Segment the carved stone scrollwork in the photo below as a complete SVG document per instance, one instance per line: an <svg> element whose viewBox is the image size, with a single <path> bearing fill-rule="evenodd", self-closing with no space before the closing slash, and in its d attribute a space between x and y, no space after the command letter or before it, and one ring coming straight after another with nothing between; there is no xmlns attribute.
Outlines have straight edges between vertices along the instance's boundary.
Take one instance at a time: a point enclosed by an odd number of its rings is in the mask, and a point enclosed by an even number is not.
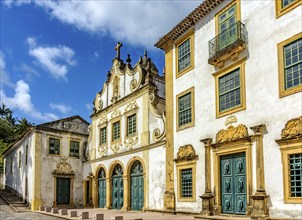
<svg viewBox="0 0 302 220"><path fill-rule="evenodd" d="M165 111L164 113L163 111L162 116L164 127L162 133L159 128L156 128L153 132L153 140L156 142L158 142L164 139L166 135L166 128L165 126L166 122Z"/></svg>
<svg viewBox="0 0 302 220"><path fill-rule="evenodd" d="M125 112L132 111L130 110L138 109L139 108L135 100L131 100L125 109Z"/></svg>
<svg viewBox="0 0 302 220"><path fill-rule="evenodd" d="M177 162L185 160L192 160L198 157L195 152L195 151L194 147L190 144L182 146L181 146L178 151L177 154L177 158L174 160Z"/></svg>
<svg viewBox="0 0 302 220"><path fill-rule="evenodd" d="M98 150L101 157L103 157L107 156L108 150L108 146L99 146Z"/></svg>
<svg viewBox="0 0 302 220"><path fill-rule="evenodd" d="M53 172L54 175L59 176L74 176L74 171L72 170L72 166L67 162L67 158L63 158L65 157L61 158L60 162L56 165L56 169Z"/></svg>
<svg viewBox="0 0 302 220"><path fill-rule="evenodd" d="M159 98L155 91L153 93L152 91L149 95L149 99L152 105L156 108L157 105L159 101Z"/></svg>
<svg viewBox="0 0 302 220"><path fill-rule="evenodd" d="M122 143L119 143L111 145L110 149L111 147L111 149L115 154L118 153L122 146Z"/></svg>
<svg viewBox="0 0 302 220"><path fill-rule="evenodd" d="M248 133L247 127L244 125L241 124L236 127L230 126L225 130L224 129L219 131L216 135L216 143L220 143L230 141L239 139L244 138L249 136Z"/></svg>
<svg viewBox="0 0 302 220"><path fill-rule="evenodd" d="M281 138L284 139L293 138L297 137L302 136L302 116L300 116L300 117L289 120L286 124L284 129L282 129Z"/></svg>
<svg viewBox="0 0 302 220"><path fill-rule="evenodd" d="M99 126L108 122L107 116L106 115L102 115L104 116L101 116L98 124Z"/></svg>
<svg viewBox="0 0 302 220"><path fill-rule="evenodd" d="M112 114L111 117L111 119L115 118L122 115L121 110L117 109L115 109Z"/></svg>
<svg viewBox="0 0 302 220"><path fill-rule="evenodd" d="M97 112L103 108L103 100L102 102L101 98L99 94L97 94L94 102L94 107L96 111Z"/></svg>
<svg viewBox="0 0 302 220"><path fill-rule="evenodd" d="M134 137L130 137L126 138L124 142L126 148L127 147L128 147L130 151L131 150L132 150L134 145L138 143L138 137L136 136Z"/></svg>

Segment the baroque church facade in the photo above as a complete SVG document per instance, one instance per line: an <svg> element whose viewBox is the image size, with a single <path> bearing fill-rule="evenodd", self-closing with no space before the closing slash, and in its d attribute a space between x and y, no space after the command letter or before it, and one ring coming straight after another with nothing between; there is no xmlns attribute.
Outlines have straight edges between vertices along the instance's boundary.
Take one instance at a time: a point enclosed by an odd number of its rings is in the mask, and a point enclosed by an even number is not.
<svg viewBox="0 0 302 220"><path fill-rule="evenodd" d="M129 54L125 63L120 57L120 48L123 44L117 43L117 55L113 62L112 68L108 71L107 79L100 92L97 92L94 102L94 111L91 116L90 135L88 139L88 147L86 152L88 160L84 164L83 174L84 178L84 204L99 208L130 210L162 209L165 179L165 166L166 162L165 153L165 84L164 77L160 76L156 67L148 56L146 52L135 65L131 66L131 59Z"/></svg>
<svg viewBox="0 0 302 220"><path fill-rule="evenodd" d="M166 127L166 174L170 174L173 178L166 178L166 191L164 197L165 210L180 212L202 212L197 218L206 219L235 219L235 217L258 218L264 219L268 217L301 219L302 189L302 120L301 111L302 101L301 97L302 85L302 13L301 0L253 1L241 1L205 0L194 10L154 45L165 52L166 101Z"/></svg>

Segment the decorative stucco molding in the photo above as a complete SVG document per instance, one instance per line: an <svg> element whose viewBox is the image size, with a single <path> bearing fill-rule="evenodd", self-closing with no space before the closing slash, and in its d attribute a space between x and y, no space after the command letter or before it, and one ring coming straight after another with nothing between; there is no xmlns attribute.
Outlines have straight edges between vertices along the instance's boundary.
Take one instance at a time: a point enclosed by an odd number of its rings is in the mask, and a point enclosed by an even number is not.
<svg viewBox="0 0 302 220"><path fill-rule="evenodd" d="M53 172L54 175L59 176L74 176L74 171L72 170L72 166L67 162L67 158L63 157L62 157L60 161L56 166L56 168Z"/></svg>
<svg viewBox="0 0 302 220"><path fill-rule="evenodd" d="M166 121L165 112L163 112L161 116L161 117L163 121L163 131L161 132L159 128L156 128L153 132L153 140L156 142L158 142L164 139L166 135Z"/></svg>
<svg viewBox="0 0 302 220"><path fill-rule="evenodd" d="M111 119L115 118L119 116L122 116L121 110L119 109L115 109L111 115Z"/></svg>
<svg viewBox="0 0 302 220"><path fill-rule="evenodd" d="M99 146L98 150L101 157L103 157L107 156L108 150L108 146L106 145L102 146Z"/></svg>
<svg viewBox="0 0 302 220"><path fill-rule="evenodd" d="M124 113L125 111L125 113L131 111L131 110L135 110L139 108L135 100L131 100L125 109Z"/></svg>
<svg viewBox="0 0 302 220"><path fill-rule="evenodd" d="M98 92L94 101L94 107L96 112L97 112L103 108L103 100L102 102L101 97L99 93Z"/></svg>
<svg viewBox="0 0 302 220"><path fill-rule="evenodd" d="M198 156L196 155L194 147L190 144L182 146L181 146L178 151L177 154L177 158L175 160L176 162L188 160L192 160L197 158Z"/></svg>
<svg viewBox="0 0 302 220"><path fill-rule="evenodd" d="M108 121L107 115L102 115L104 116L101 116L99 121L98 126L100 126L107 123Z"/></svg>
<svg viewBox="0 0 302 220"><path fill-rule="evenodd" d="M286 124L284 129L282 129L281 136L282 139L296 138L297 137L302 136L302 116L300 116L300 117L289 120Z"/></svg>
<svg viewBox="0 0 302 220"><path fill-rule="evenodd" d="M122 143L117 143L112 145L111 144L110 148L115 154L119 152L122 146Z"/></svg>
<svg viewBox="0 0 302 220"><path fill-rule="evenodd" d="M126 147L130 149L128 150L132 150L134 145L138 143L138 136L133 136L135 137L127 137L124 142L125 146Z"/></svg>
<svg viewBox="0 0 302 220"><path fill-rule="evenodd" d="M219 131L216 135L216 143L220 143L225 142L236 140L243 138L245 138L249 136L247 127L245 125L241 124L236 127L230 126L225 130L223 129Z"/></svg>

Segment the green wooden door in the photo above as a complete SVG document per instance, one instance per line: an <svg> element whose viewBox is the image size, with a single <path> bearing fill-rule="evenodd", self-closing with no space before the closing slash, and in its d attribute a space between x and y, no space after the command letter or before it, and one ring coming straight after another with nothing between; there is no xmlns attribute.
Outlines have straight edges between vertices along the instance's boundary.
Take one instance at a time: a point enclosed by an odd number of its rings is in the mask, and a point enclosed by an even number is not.
<svg viewBox="0 0 302 220"><path fill-rule="evenodd" d="M218 40L218 49L221 50L225 48L236 41L237 39L237 26L235 25L236 21L236 4L235 4L232 6L218 17L218 25L219 35L220 33Z"/></svg>
<svg viewBox="0 0 302 220"><path fill-rule="evenodd" d="M220 166L221 164L221 196L222 212L230 214L245 214L246 208L246 161L245 154L234 154L230 155L221 157Z"/></svg>
<svg viewBox="0 0 302 220"><path fill-rule="evenodd" d="M144 187L143 170L142 165L139 161L135 161L131 168L131 181L130 190L131 206L131 210L140 210L143 208L144 204Z"/></svg>
<svg viewBox="0 0 302 220"><path fill-rule="evenodd" d="M68 178L57 178L56 181L57 181L56 190L56 199L57 205L68 205L70 202L70 179Z"/></svg>
<svg viewBox="0 0 302 220"><path fill-rule="evenodd" d="M123 206L123 171L120 165L116 165L113 172L112 181L112 208L115 209L121 209Z"/></svg>
<svg viewBox="0 0 302 220"><path fill-rule="evenodd" d="M106 205L106 177L105 172L103 168L101 168L100 172L99 170L98 179L98 204L99 208L104 208Z"/></svg>

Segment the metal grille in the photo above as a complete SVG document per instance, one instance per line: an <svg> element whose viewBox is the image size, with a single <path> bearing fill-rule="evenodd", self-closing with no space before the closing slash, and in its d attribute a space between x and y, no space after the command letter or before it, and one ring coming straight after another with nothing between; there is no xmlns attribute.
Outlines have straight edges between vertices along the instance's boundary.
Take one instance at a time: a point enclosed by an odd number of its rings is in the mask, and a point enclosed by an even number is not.
<svg viewBox="0 0 302 220"><path fill-rule="evenodd" d="M181 185L180 190L181 197L183 197L188 198L193 196L192 184L192 168L188 168L190 169L183 169L179 172L181 173L180 176Z"/></svg>
<svg viewBox="0 0 302 220"><path fill-rule="evenodd" d="M293 2L297 0L282 0L282 8L286 7L287 6Z"/></svg>
<svg viewBox="0 0 302 220"><path fill-rule="evenodd" d="M180 97L178 102L179 116L178 114L179 120L179 127L186 124L190 123L192 121L191 102L191 92L187 94L184 94L186 95Z"/></svg>
<svg viewBox="0 0 302 220"><path fill-rule="evenodd" d="M70 156L80 157L79 156L79 142L77 141L70 141Z"/></svg>
<svg viewBox="0 0 302 220"><path fill-rule="evenodd" d="M60 154L60 140L58 139L53 138L49 138L49 154Z"/></svg>
<svg viewBox="0 0 302 220"><path fill-rule="evenodd" d="M240 68L237 69L219 78L219 107L220 111L223 111L231 108L235 106L240 105L241 101L240 100Z"/></svg>
<svg viewBox="0 0 302 220"><path fill-rule="evenodd" d="M302 197L302 153L298 154L295 154L289 155L289 169L290 177L290 191L291 197Z"/></svg>
<svg viewBox="0 0 302 220"><path fill-rule="evenodd" d="M178 47L178 72L180 72L189 66L191 62L190 49L190 38L189 38L179 46Z"/></svg>
<svg viewBox="0 0 302 220"><path fill-rule="evenodd" d="M128 129L128 135L135 134L136 132L136 114L132 115L127 118L128 126L127 125Z"/></svg>
<svg viewBox="0 0 302 220"><path fill-rule="evenodd" d="M285 89L288 89L296 86L302 84L302 38L301 38L285 46L284 47L284 60L285 66L284 64L285 70Z"/></svg>
<svg viewBox="0 0 302 220"><path fill-rule="evenodd" d="M113 123L113 141L119 139L120 137L120 121Z"/></svg>
<svg viewBox="0 0 302 220"><path fill-rule="evenodd" d="M100 134L100 141L101 145L106 143L107 141L107 131L106 133L107 129L106 127L102 128L101 127Z"/></svg>

